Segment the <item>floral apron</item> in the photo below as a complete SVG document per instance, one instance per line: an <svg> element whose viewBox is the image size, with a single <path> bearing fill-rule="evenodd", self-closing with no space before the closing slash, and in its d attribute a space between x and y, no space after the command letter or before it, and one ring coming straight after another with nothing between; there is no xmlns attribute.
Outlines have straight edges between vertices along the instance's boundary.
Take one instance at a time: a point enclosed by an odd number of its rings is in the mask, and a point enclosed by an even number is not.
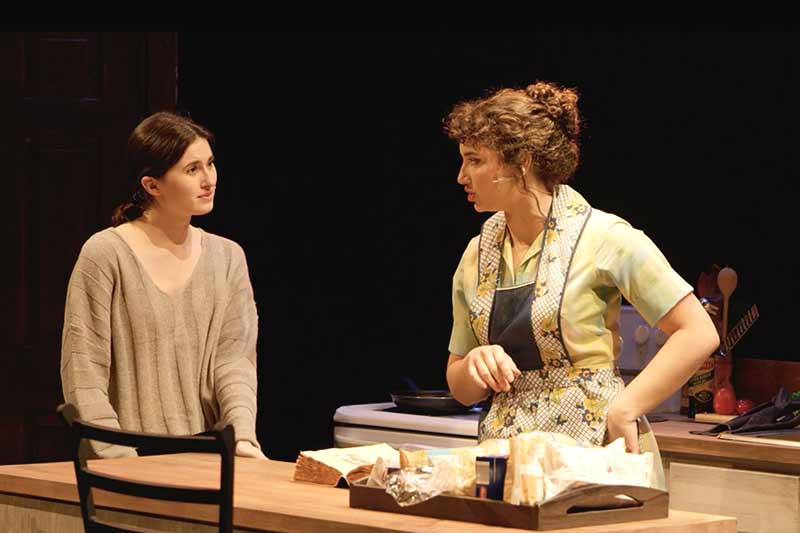
<svg viewBox="0 0 800 533"><path fill-rule="evenodd" d="M479 441L491 438L509 438L520 433L535 430L564 433L583 443L600 446L606 443L606 414L609 405L624 388L624 384L616 368L574 367L563 341L560 310L571 263L583 230L591 214L591 208L582 196L566 185L559 185L555 192L544 230L536 275L533 282L509 288L499 288L500 263L506 228L504 213L498 212L484 223L479 239L478 284L476 296L470 305L470 321L477 338L482 345L499 344L508 353L522 373L513 383L510 391L493 394L490 409L479 423ZM641 450L655 452L653 486L664 488L663 471L656 443L646 419L642 417L639 421Z"/></svg>

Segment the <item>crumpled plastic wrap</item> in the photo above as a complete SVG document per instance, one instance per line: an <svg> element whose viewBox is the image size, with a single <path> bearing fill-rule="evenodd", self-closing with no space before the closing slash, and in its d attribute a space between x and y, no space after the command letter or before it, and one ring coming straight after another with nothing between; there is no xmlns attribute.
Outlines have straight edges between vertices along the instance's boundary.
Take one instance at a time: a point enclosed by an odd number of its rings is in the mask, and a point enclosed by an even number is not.
<svg viewBox="0 0 800 533"><path fill-rule="evenodd" d="M399 506L403 507L423 502L443 492L442 488L443 484L438 474L438 470L431 466L406 467L386 476L386 492L391 495Z"/></svg>
<svg viewBox="0 0 800 533"><path fill-rule="evenodd" d="M454 450L438 450L427 457L429 464L418 466L409 466L387 474L383 478L387 493L391 495L400 506L406 506L420 503L443 493L457 495L474 495L475 487L475 451L464 449ZM377 464L373 471L377 477L381 474Z"/></svg>

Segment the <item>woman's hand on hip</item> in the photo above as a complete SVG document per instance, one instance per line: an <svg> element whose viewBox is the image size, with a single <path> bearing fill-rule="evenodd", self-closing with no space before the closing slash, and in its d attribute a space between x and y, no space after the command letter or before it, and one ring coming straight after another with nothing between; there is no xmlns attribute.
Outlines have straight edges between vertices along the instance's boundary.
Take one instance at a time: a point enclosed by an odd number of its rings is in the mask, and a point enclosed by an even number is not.
<svg viewBox="0 0 800 533"><path fill-rule="evenodd" d="M235 455L242 457L248 457L262 459L268 459L259 448L255 446L250 442L245 440L240 440L242 441L237 441L236 446Z"/></svg>
<svg viewBox="0 0 800 533"><path fill-rule="evenodd" d="M477 384L485 388L489 388L495 392L504 392L510 390L510 385L521 373L511 357L498 345L484 345L472 349L465 357L470 378Z"/></svg>

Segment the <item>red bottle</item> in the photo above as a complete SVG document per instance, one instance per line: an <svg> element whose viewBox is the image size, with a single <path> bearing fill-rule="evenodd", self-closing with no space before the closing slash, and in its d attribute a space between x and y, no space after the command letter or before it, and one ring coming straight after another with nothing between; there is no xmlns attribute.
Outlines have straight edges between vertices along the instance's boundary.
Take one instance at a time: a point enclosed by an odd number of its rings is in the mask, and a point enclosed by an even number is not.
<svg viewBox="0 0 800 533"><path fill-rule="evenodd" d="M736 406L737 402L733 387L729 383L719 387L714 391L713 405L715 413L726 415L732 415L736 414Z"/></svg>
<svg viewBox="0 0 800 533"><path fill-rule="evenodd" d="M734 389L730 379L732 371L732 366L729 358L726 359L718 359L715 371L715 384L713 396L713 404L714 412L718 414L729 415L736 415L737 401Z"/></svg>

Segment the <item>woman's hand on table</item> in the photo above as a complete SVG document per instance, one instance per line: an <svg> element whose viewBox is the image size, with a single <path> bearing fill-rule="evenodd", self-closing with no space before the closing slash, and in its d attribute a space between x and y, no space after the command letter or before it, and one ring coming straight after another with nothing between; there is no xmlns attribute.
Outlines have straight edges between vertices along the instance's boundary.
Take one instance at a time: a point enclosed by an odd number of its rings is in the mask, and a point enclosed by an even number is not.
<svg viewBox="0 0 800 533"><path fill-rule="evenodd" d="M250 442L245 440L241 440L236 443L235 455L242 457L248 457L267 460L268 459L261 450Z"/></svg>

